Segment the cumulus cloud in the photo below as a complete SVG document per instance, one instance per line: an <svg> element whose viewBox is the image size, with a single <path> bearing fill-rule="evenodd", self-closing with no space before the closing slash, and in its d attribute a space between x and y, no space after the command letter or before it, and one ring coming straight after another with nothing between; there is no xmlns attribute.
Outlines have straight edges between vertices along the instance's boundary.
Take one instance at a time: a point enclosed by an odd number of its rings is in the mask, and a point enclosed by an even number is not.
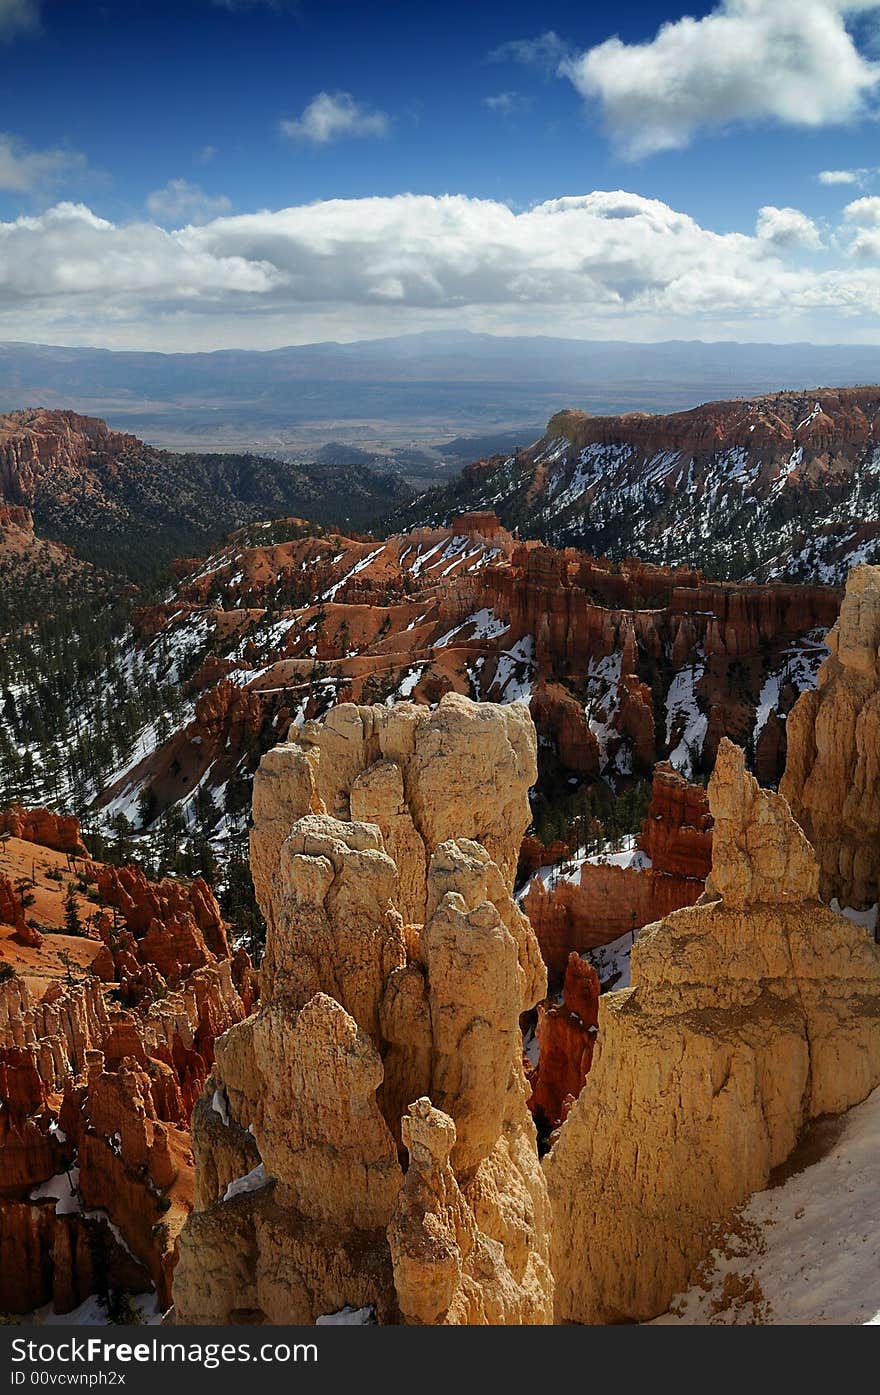
<svg viewBox="0 0 880 1395"><path fill-rule="evenodd" d="M322 90L308 104L299 118L281 121L281 130L286 136L299 141L322 145L344 138L385 136L390 128L390 119L385 112L365 108L348 92L330 93Z"/></svg>
<svg viewBox="0 0 880 1395"><path fill-rule="evenodd" d="M140 343L160 319L166 326L163 347L178 347L178 326L185 322L205 343L209 316L215 343L260 342L261 325L279 325L277 341L326 336L330 325L340 337L446 324L595 334L598 325L625 335L634 325L655 327L655 337L706 332L717 326L762 325L776 338L783 318L808 338L813 315L874 317L880 313L880 264L865 238L880 237L880 200L857 200L824 256L838 261L825 269L812 266L811 255L820 244L816 226L798 209L761 209L756 234L715 231L660 201L617 189L555 199L518 213L498 202L459 195L414 195L334 200L212 219L166 230L154 222L112 223L80 204L62 203L42 214L0 224L0 328L11 338L10 325L26 321L31 335L51 333L51 324L85 324L94 343L98 326L141 325Z"/></svg>
<svg viewBox="0 0 880 1395"><path fill-rule="evenodd" d="M844 217L850 222L864 226L875 227L880 226L880 197L874 196L866 196L852 202L844 208Z"/></svg>
<svg viewBox="0 0 880 1395"><path fill-rule="evenodd" d="M40 0L0 0L0 39L9 40L20 34L37 31L40 26Z"/></svg>
<svg viewBox="0 0 880 1395"><path fill-rule="evenodd" d="M151 192L146 201L147 210L153 218L162 223L171 222L175 224L187 223L200 224L228 212L231 208L230 200L224 195L211 196L198 185L181 178L171 179L164 188Z"/></svg>
<svg viewBox="0 0 880 1395"><path fill-rule="evenodd" d="M854 226L856 230L848 248L849 255L856 261L867 262L877 262L880 258L880 197L866 196L851 202L844 210L844 217L847 223Z"/></svg>
<svg viewBox="0 0 880 1395"><path fill-rule="evenodd" d="M119 226L97 216L86 205L64 202L38 216L24 216L0 225L0 300L20 305L53 297L60 309L67 299L98 295L112 304L114 298L157 298L184 302L206 296L233 296L237 293L264 295L284 279L275 267L256 258L210 253L187 241L186 231L171 234L150 223L135 223Z"/></svg>
<svg viewBox="0 0 880 1395"><path fill-rule="evenodd" d="M767 205L759 210L756 226L756 236L760 239L780 247L800 247L815 250L823 246L820 233L815 223L800 210L790 207L778 207Z"/></svg>
<svg viewBox="0 0 880 1395"><path fill-rule="evenodd" d="M771 120L810 128L849 121L861 114L880 80L880 66L861 54L845 23L857 13L880 9L880 0L725 0L701 20L687 17L663 25L652 41L628 45L615 36L579 56L562 61L560 70L585 98L599 102L610 134L626 156L637 157L686 146L701 129L742 121Z"/></svg>
<svg viewBox="0 0 880 1395"><path fill-rule="evenodd" d="M54 186L82 176L87 170L87 163L84 156L78 152L62 149L32 150L11 133L0 133L0 190L13 193L28 194Z"/></svg>

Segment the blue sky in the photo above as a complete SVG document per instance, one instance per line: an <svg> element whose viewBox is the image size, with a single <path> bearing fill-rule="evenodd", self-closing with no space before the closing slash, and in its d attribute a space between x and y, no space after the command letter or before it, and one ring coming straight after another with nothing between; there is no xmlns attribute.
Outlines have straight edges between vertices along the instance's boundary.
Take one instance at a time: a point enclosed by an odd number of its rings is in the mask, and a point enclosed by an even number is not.
<svg viewBox="0 0 880 1395"><path fill-rule="evenodd" d="M581 3L351 3L347 0L103 0L0 0L0 337L135 347L259 346L459 325L501 332L551 332L591 337L876 340L880 337L880 190L877 112L880 86L880 4L864 0L725 0L683 10L673 1L610 7Z"/></svg>

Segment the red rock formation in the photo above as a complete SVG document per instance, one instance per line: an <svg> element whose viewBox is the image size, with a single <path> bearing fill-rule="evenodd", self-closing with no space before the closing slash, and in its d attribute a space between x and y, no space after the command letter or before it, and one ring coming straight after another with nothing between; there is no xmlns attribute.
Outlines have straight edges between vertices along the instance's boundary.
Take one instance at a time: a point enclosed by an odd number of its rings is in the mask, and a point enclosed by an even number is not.
<svg viewBox="0 0 880 1395"><path fill-rule="evenodd" d="M6 1201L0 1204L0 1254L16 1257L17 1262L0 1264L0 1311L23 1315L51 1301L56 1314L70 1312L97 1290L99 1281L98 1266L104 1270L100 1280L122 1291L142 1293L149 1284L149 1275L120 1245L105 1221L84 1219L78 1214L57 1215L53 1199L40 1202Z"/></svg>
<svg viewBox="0 0 880 1395"><path fill-rule="evenodd" d="M10 413L0 418L0 494L15 504L29 504L34 500L44 477L61 478L71 475L83 482L87 490L97 463L112 462L113 458L138 443L136 437L112 431L102 420L78 415L74 412L38 409Z"/></svg>
<svg viewBox="0 0 880 1395"><path fill-rule="evenodd" d="M530 876L540 867L553 866L571 855L572 849L567 842L556 841L550 844L545 844L533 834L527 834L521 843L517 873L517 881Z"/></svg>
<svg viewBox="0 0 880 1395"><path fill-rule="evenodd" d="M52 938L29 962L33 969L0 982L0 1237L25 1270L13 1292L0 1281L6 1309L18 1312L51 1300L61 1312L81 1301L101 1278L92 1267L95 1255L128 1288L138 1293L154 1284L161 1302L168 1303L180 1229L192 1203L192 1163L188 1119L214 1062L214 1039L248 1014L257 996L256 976L243 949L229 959L225 930L215 899L204 882L150 884L137 868L104 868L92 863L89 869L123 922L114 930L109 913L102 918L108 944L92 965L92 976L77 983L39 975L44 963L53 963ZM73 1167L76 1192L58 1215L53 1199L33 1199L32 1189L54 1178L52 1186L67 1186L60 1174ZM137 1007L124 1011L105 999L105 982L116 982ZM139 1264L117 1242L100 1217L107 1213Z"/></svg>
<svg viewBox="0 0 880 1395"><path fill-rule="evenodd" d="M541 1132L548 1133L560 1125L581 1089L591 1066L598 1019L600 984L595 970L572 951L566 967L561 1003L549 999L539 1006L536 1033L540 1054L538 1065L530 1073L531 1094L528 1103Z"/></svg>
<svg viewBox="0 0 880 1395"><path fill-rule="evenodd" d="M810 414L810 421L799 421L805 394L785 392L747 400L739 399L705 404L690 410L660 416L632 413L614 417L591 416L580 411L560 411L549 421L547 433L550 437L566 436L578 450L595 443L613 443L624 435L640 453L652 456L659 452L678 451L696 455L737 446L764 451L797 442L804 445L806 453L821 454L831 447L842 453L854 453L874 438L880 395L876 386L839 389L821 389L806 395L820 403L821 411Z"/></svg>
<svg viewBox="0 0 880 1395"><path fill-rule="evenodd" d="M10 879L4 875L0 875L0 923L14 926L17 933L22 934L26 931L26 927L23 907L14 885Z"/></svg>
<svg viewBox="0 0 880 1395"><path fill-rule="evenodd" d="M120 934L106 915L99 922L99 929L105 944L113 955L118 978L129 987L133 983L147 992L154 983L152 974L142 975L142 967L153 966L165 982L174 986L195 969L230 955L225 926L215 896L201 877L186 885L169 879L151 884L139 867L95 867L98 891L103 900L121 914L126 931Z"/></svg>
<svg viewBox="0 0 880 1395"><path fill-rule="evenodd" d="M712 842L712 824L706 791L702 786L690 784L667 762L656 765L652 787L652 799L637 842L638 847L650 858L653 872L667 876L705 881L711 866Z"/></svg>
<svg viewBox="0 0 880 1395"><path fill-rule="evenodd" d="M487 510L469 512L458 516L451 520L450 528L453 533L480 537L492 540L502 540L507 543L512 542L512 537L502 526L496 513Z"/></svg>
<svg viewBox="0 0 880 1395"><path fill-rule="evenodd" d="M74 816L60 815L45 808L25 808L20 805L13 805L0 813L0 833L7 833L13 837L61 852L79 856L87 856L87 849L82 841L79 821Z"/></svg>
<svg viewBox="0 0 880 1395"><path fill-rule="evenodd" d="M574 773L587 777L595 777L599 772L599 753L598 742L587 721L583 703L560 684L542 681L535 686L530 705L531 714L539 731L553 740L563 765Z"/></svg>

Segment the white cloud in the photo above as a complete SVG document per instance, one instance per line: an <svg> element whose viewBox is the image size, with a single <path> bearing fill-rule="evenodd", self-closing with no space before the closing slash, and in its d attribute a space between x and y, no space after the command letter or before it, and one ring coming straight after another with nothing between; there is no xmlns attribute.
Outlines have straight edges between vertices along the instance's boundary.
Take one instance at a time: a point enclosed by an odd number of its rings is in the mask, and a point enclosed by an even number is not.
<svg viewBox="0 0 880 1395"><path fill-rule="evenodd" d="M844 219L858 229L849 246L849 254L854 260L871 263L880 260L880 197L866 196L852 202L844 208Z"/></svg>
<svg viewBox="0 0 880 1395"><path fill-rule="evenodd" d="M821 248L823 244L817 225L805 214L796 208L767 205L759 210L756 226L756 236L761 240L772 243L779 247L800 247L813 250Z"/></svg>
<svg viewBox="0 0 880 1395"><path fill-rule="evenodd" d="M866 196L852 202L845 207L844 216L848 221L863 226L880 227L880 197L874 196Z"/></svg>
<svg viewBox="0 0 880 1395"><path fill-rule="evenodd" d="M0 39L8 40L21 33L35 32L40 26L40 0L0 0Z"/></svg>
<svg viewBox="0 0 880 1395"><path fill-rule="evenodd" d="M152 192L147 196L146 207L152 217L161 223L170 222L176 224L187 223L200 224L230 211L231 201L224 195L213 196L208 194L198 185L181 178L171 179L164 188Z"/></svg>
<svg viewBox="0 0 880 1395"><path fill-rule="evenodd" d="M826 186L833 186L860 185L874 172L866 167L858 169L840 169L820 171L817 177L819 183Z"/></svg>
<svg viewBox="0 0 880 1395"><path fill-rule="evenodd" d="M738 337L792 337L840 336L840 327L859 319L868 334L880 315L880 200L856 200L831 239L820 268L811 263L820 235L801 210L764 207L758 215L757 235L714 231L660 201L619 190L559 198L518 213L501 203L459 195L342 199L219 218L167 230L151 222L112 224L80 204L62 203L43 214L0 224L0 337L152 344L165 348L279 343L330 337L344 338L448 325L607 337Z"/></svg>
<svg viewBox="0 0 880 1395"><path fill-rule="evenodd" d="M283 279L275 268L254 258L206 252L186 240L187 230L171 234L150 223L135 223L119 226L98 217L83 204L61 203L39 216L24 216L0 226L0 302L22 306L32 300L40 303L51 297L60 310L69 298L105 297L111 310L114 299L156 298L185 302L205 296L234 296L238 293L264 294Z"/></svg>
<svg viewBox="0 0 880 1395"><path fill-rule="evenodd" d="M625 155L636 157L685 146L700 130L740 121L773 120L804 127L820 127L857 118L880 80L880 66L861 54L846 26L848 16L880 8L880 0L725 0L701 20L687 17L663 25L651 42L627 45L616 36L562 64L560 70L585 98L598 100L610 133Z"/></svg>
<svg viewBox="0 0 880 1395"><path fill-rule="evenodd" d="M522 104L516 91L507 91L484 97L484 104L491 110L505 115L509 114Z"/></svg>
<svg viewBox="0 0 880 1395"><path fill-rule="evenodd" d="M87 171L87 163L84 156L78 152L62 149L36 151L30 149L16 137L8 133L0 133L0 191L29 194L82 176Z"/></svg>
<svg viewBox="0 0 880 1395"><path fill-rule="evenodd" d="M296 140L322 145L340 139L354 137L382 137L390 130L390 119L386 113L376 110L372 111L360 105L349 92L319 92L308 105L298 119L281 121L282 133Z"/></svg>
<svg viewBox="0 0 880 1395"><path fill-rule="evenodd" d="M508 41L495 49L489 56L492 62L514 62L539 69L547 73L554 73L562 62L571 55L571 46L552 30L532 38Z"/></svg>

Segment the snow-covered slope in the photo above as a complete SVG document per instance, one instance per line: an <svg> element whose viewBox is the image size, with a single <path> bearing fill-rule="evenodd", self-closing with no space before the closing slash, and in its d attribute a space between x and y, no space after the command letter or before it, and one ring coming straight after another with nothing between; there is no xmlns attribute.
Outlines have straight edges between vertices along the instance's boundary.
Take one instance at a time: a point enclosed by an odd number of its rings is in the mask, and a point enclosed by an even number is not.
<svg viewBox="0 0 880 1395"><path fill-rule="evenodd" d="M658 1323L723 1324L880 1324L880 1088L841 1119L824 1121L807 1144L815 1153L835 1139L826 1153L775 1187L754 1195L701 1269L694 1286L676 1299Z"/></svg>
<svg viewBox="0 0 880 1395"><path fill-rule="evenodd" d="M805 580L839 585L853 564L880 559L880 387L779 394L749 401L718 402L669 416L590 417L574 411L554 416L544 437L530 449L470 466L459 481L404 506L397 516L402 523L438 523L462 508L496 509L505 525L558 546L575 545L597 555L631 556L666 565L694 564L715 577Z"/></svg>

